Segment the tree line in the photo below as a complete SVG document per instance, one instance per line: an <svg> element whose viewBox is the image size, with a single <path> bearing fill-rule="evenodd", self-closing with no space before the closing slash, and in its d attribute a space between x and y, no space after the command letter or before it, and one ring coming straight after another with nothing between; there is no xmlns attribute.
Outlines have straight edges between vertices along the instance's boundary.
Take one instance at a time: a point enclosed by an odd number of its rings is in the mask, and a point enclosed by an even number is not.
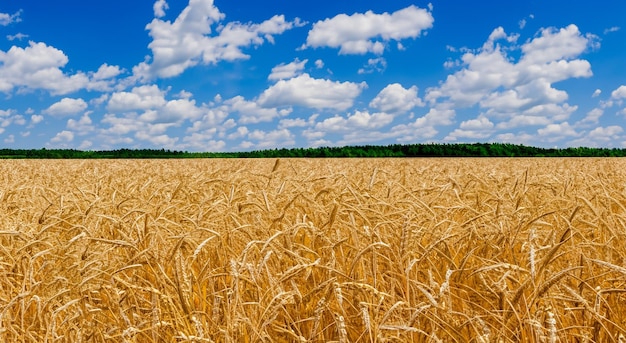
<svg viewBox="0 0 626 343"><path fill-rule="evenodd" d="M626 149L610 148L573 147L567 148L542 148L530 146L501 143L479 143L433 144L413 144L373 145L333 147L297 148L288 148L235 152L198 152L176 151L161 149L123 149L104 151L85 151L70 149L0 149L0 158L11 159L135 159L164 158L277 158L281 157L312 158L388 157L622 157L626 156Z"/></svg>

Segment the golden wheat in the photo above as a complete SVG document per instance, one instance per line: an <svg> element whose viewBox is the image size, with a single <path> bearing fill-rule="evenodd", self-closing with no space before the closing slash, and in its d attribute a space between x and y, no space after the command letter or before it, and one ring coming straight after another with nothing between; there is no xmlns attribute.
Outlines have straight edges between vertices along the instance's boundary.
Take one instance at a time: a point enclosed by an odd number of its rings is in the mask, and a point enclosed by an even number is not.
<svg viewBox="0 0 626 343"><path fill-rule="evenodd" d="M0 165L0 340L7 342L382 342L403 341L424 342L623 342L626 334L626 160L616 159L286 159L278 160L113 160L109 161L5 160Z"/></svg>

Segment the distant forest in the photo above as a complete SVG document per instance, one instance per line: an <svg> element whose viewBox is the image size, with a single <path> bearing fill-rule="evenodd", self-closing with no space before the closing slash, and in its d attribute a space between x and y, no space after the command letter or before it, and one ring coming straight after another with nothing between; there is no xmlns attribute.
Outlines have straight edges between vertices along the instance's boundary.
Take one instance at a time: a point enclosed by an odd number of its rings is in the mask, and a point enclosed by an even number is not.
<svg viewBox="0 0 626 343"><path fill-rule="evenodd" d="M370 145L360 146L272 149L242 152L193 152L150 149L122 149L107 151L85 151L69 149L34 149L28 150L0 149L0 158L9 159L137 159L160 158L275 158L279 157L310 158L393 157L622 157L626 156L626 149L593 148L583 147L559 149L541 148L521 145L497 143L475 143L473 144L398 144L383 146Z"/></svg>

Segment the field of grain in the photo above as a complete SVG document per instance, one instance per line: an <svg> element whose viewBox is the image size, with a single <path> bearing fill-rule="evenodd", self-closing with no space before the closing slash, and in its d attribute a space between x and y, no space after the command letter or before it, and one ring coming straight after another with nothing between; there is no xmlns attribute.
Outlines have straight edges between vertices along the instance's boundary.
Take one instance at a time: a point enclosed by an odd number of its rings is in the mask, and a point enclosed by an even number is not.
<svg viewBox="0 0 626 343"><path fill-rule="evenodd" d="M0 341L8 342L551 342L626 342L626 160L618 159L269 159L263 160L9 160L0 162Z"/></svg>

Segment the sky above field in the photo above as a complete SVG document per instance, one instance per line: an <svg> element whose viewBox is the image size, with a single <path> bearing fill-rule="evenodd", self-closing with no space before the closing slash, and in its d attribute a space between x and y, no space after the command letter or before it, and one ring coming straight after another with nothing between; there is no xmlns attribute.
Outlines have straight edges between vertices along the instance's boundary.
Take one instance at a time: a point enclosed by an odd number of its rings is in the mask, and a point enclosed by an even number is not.
<svg viewBox="0 0 626 343"><path fill-rule="evenodd" d="M602 0L592 2L556 0L502 1L286 1L212 0L166 1L5 0L0 2L0 148L71 148L85 150L139 148L196 151L237 151L276 148L410 143L501 142L548 147L590 146L626 148L626 31L626 2Z"/></svg>

